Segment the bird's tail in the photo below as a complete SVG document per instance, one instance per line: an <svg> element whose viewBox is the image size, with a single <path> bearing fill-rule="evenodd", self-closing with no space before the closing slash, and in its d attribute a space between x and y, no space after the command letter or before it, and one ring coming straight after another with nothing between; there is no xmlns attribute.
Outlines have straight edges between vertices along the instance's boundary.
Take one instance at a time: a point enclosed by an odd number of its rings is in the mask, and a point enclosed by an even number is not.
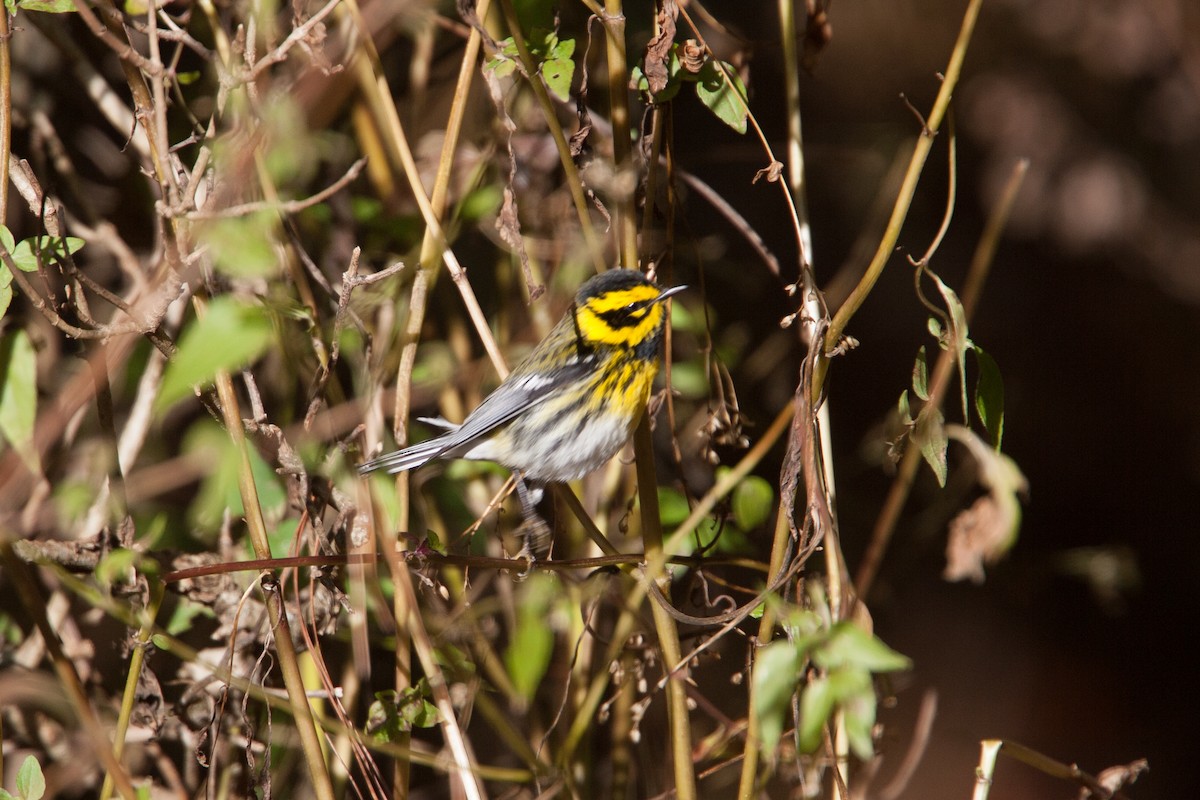
<svg viewBox="0 0 1200 800"><path fill-rule="evenodd" d="M367 462L358 467L358 473L363 474L379 470L383 470L390 474L398 473L416 468L437 457L445 451L448 444L445 440L445 436L441 436L382 456Z"/></svg>

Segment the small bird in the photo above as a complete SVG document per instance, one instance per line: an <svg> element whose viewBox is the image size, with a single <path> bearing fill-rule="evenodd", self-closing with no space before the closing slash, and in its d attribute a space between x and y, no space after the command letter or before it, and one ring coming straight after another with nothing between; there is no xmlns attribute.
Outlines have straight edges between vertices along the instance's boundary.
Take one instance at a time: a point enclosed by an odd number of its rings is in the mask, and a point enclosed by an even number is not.
<svg viewBox="0 0 1200 800"><path fill-rule="evenodd" d="M663 301L687 287L659 288L636 270L613 269L592 277L578 289L571 309L500 385L471 412L460 426L439 422L450 430L437 437L361 464L359 473L379 470L395 473L413 469L435 459L458 458L494 461L514 471L527 519L537 501L530 499L521 483L524 478L534 485L575 480L602 466L626 443L646 407L660 360L659 353L667 315Z"/></svg>

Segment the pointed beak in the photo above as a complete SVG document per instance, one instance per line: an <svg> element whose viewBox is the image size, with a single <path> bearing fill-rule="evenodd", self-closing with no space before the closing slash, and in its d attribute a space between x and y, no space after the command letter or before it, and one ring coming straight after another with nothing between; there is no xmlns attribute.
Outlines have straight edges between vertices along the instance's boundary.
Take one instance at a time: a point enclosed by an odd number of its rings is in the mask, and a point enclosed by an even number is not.
<svg viewBox="0 0 1200 800"><path fill-rule="evenodd" d="M688 287L685 285L679 285L662 290L659 296L655 300L656 303L661 303L673 295L682 291Z"/></svg>

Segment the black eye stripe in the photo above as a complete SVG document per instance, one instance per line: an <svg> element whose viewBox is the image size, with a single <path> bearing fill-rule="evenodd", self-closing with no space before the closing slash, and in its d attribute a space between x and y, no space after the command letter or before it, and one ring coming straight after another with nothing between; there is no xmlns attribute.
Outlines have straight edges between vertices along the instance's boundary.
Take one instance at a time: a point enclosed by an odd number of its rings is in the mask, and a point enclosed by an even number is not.
<svg viewBox="0 0 1200 800"><path fill-rule="evenodd" d="M601 312L597 314L611 327L616 328L631 327L641 322L645 317L647 311L651 304L650 302L632 303L625 307Z"/></svg>

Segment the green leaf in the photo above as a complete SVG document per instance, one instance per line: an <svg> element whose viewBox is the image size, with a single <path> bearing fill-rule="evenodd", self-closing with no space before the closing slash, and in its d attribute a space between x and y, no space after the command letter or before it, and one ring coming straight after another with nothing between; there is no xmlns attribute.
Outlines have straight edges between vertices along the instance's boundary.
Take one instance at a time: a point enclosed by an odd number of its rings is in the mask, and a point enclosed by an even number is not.
<svg viewBox="0 0 1200 800"><path fill-rule="evenodd" d="M102 586L109 586L124 579L130 569L140 557L139 553L131 549L119 547L111 550L100 559L95 569L95 577Z"/></svg>
<svg viewBox="0 0 1200 800"><path fill-rule="evenodd" d="M535 574L521 586L517 601L518 612L515 630L505 654L505 663L516 690L527 700L532 698L538 688L552 657L554 642L554 630L547 622L547 615L559 591L557 581L549 575Z"/></svg>
<svg viewBox="0 0 1200 800"><path fill-rule="evenodd" d="M833 711L835 704L835 698L827 677L818 676L811 679L802 692L800 703L800 719L798 723L798 738L801 751L807 753L815 752L823 740L823 730Z"/></svg>
<svg viewBox="0 0 1200 800"><path fill-rule="evenodd" d="M378 742L395 743L415 727L428 728L436 724L438 717L436 706L428 700L432 693L426 678L421 678L417 683L401 692L390 690L377 692L368 713L367 730Z"/></svg>
<svg viewBox="0 0 1200 800"><path fill-rule="evenodd" d="M494 215L501 206L503 199L501 188L492 184L486 184L468 192L459 205L458 216L465 220L474 221Z"/></svg>
<svg viewBox="0 0 1200 800"><path fill-rule="evenodd" d="M22 799L2 788L0 788L0 800L20 800ZM9 11L10 15L13 13L10 3L6 0L5 4Z"/></svg>
<svg viewBox="0 0 1200 800"><path fill-rule="evenodd" d="M10 271L6 265L0 264L0 319L2 319L10 305L13 295L13 291L11 287L12 276Z"/></svg>
<svg viewBox="0 0 1200 800"><path fill-rule="evenodd" d="M852 751L860 760L867 761L874 755L873 731L877 712L877 700L870 674L864 669L849 667L830 674L830 684L837 703L843 711L843 721Z"/></svg>
<svg viewBox="0 0 1200 800"><path fill-rule="evenodd" d="M667 487L659 487L657 491L660 519L662 525L666 528L672 528L684 521L690 512L687 501L683 494L677 490Z"/></svg>
<svg viewBox="0 0 1200 800"><path fill-rule="evenodd" d="M956 293L940 279L936 273L926 270L937 286L949 313L951 327L948 345L954 349L959 371L962 410L964 421L969 417L965 368L966 351L971 347L964 307Z"/></svg>
<svg viewBox="0 0 1200 800"><path fill-rule="evenodd" d="M17 6L22 9L30 11L36 11L52 13L65 13L77 11L73 0L19 0Z"/></svg>
<svg viewBox="0 0 1200 800"><path fill-rule="evenodd" d="M166 632L173 636L177 636L190 630L196 617L204 617L215 618L215 614L206 606L182 598L172 612L165 626Z"/></svg>
<svg viewBox="0 0 1200 800"><path fill-rule="evenodd" d="M975 407L981 421L988 432L994 447L999 450L1001 446L1004 426L1004 387L1002 375L995 360L980 347L973 346L979 371L975 389Z"/></svg>
<svg viewBox="0 0 1200 800"><path fill-rule="evenodd" d="M865 631L850 621L842 621L834 625L826 642L812 654L813 662L829 671L844 666L852 666L876 673L904 670L911 668L911 660L890 648L877 637Z"/></svg>
<svg viewBox="0 0 1200 800"><path fill-rule="evenodd" d="M750 531L762 524L770 515L774 509L774 493L772 485L766 480L758 476L751 475L742 480L735 488L732 494L731 505L735 523L744 531Z"/></svg>
<svg viewBox="0 0 1200 800"><path fill-rule="evenodd" d="M34 756L30 755L25 758L17 772L16 783L17 792L23 800L39 800L45 795L46 785L40 764Z"/></svg>
<svg viewBox="0 0 1200 800"><path fill-rule="evenodd" d="M270 234L277 226L277 215L268 209L241 216L217 219L205 224L200 230L200 237L210 248L215 266L224 273L236 277L265 277L274 274L278 270L279 259Z"/></svg>
<svg viewBox="0 0 1200 800"><path fill-rule="evenodd" d="M733 79L732 87L712 61L707 61L697 75L696 92L699 99L720 119L737 132L745 134L747 127L748 116L744 100L746 95L745 88L733 67L722 62L726 71Z"/></svg>
<svg viewBox="0 0 1200 800"><path fill-rule="evenodd" d="M6 225L0 224L0 242L11 255L15 249L16 245L14 236L13 235Z"/></svg>
<svg viewBox="0 0 1200 800"><path fill-rule="evenodd" d="M241 456L226 432L206 418L192 427L185 436L182 449L185 455L210 465L201 484L199 492L189 509L189 522L198 528L207 531L216 531L220 526L227 509L237 518L245 512L238 482ZM274 532L272 542L278 542L278 522L286 508L286 490L278 474L265 461L256 448L250 448L248 452L252 475L258 494L260 504ZM280 549L273 543L274 553ZM290 534L286 539L290 545Z"/></svg>
<svg viewBox="0 0 1200 800"><path fill-rule="evenodd" d="M517 65L517 61L513 58L503 55L498 54L487 61L484 67L485 71L490 71L494 73L496 77L501 78L510 76L516 71Z"/></svg>
<svg viewBox="0 0 1200 800"><path fill-rule="evenodd" d="M219 371L231 371L249 364L262 354L273 339L273 326L260 307L244 304L227 297L217 297L210 303L205 317L194 322L186 329L181 337L178 350L166 369L160 393L155 403L156 412L161 413L191 392L193 386L210 383Z"/></svg>
<svg viewBox="0 0 1200 800"><path fill-rule="evenodd" d="M928 373L926 347L922 345L919 349L914 363L912 381L913 390L915 395L924 401L929 401L928 382Z"/></svg>
<svg viewBox="0 0 1200 800"><path fill-rule="evenodd" d="M801 665L795 647L789 642L781 640L769 644L759 650L754 664L752 693L759 726L759 737L765 754L772 755L782 734L786 714L797 683L799 669Z"/></svg>
<svg viewBox="0 0 1200 800"><path fill-rule="evenodd" d="M0 338L0 436L12 446L32 472L39 472L39 460L33 444L33 437L37 409L36 354L29 336L22 330L17 330L11 335Z"/></svg>
<svg viewBox="0 0 1200 800"><path fill-rule="evenodd" d="M904 390L899 398L897 406L897 411L901 424L906 426L911 425L913 421L908 393L908 390Z"/></svg>
<svg viewBox="0 0 1200 800"><path fill-rule="evenodd" d="M75 237L61 237L39 236L21 240L12 251L13 261L23 272L36 272L43 263L65 259L67 255L76 253L84 246L85 241Z"/></svg>
<svg viewBox="0 0 1200 800"><path fill-rule="evenodd" d="M948 443L943 416L940 410L932 405L925 405L918 414L914 431L914 439L920 448L922 455L934 472L940 486L945 487L947 476L947 459L946 455Z"/></svg>
<svg viewBox="0 0 1200 800"><path fill-rule="evenodd" d="M646 94L654 104L661 104L671 101L679 92L684 81L683 74L677 55L673 48L668 61L668 81L662 90L650 96L649 82L640 66L635 66L631 71L630 87ZM672 304L676 307L681 304Z"/></svg>
<svg viewBox="0 0 1200 800"><path fill-rule="evenodd" d="M561 101L566 102L570 100L570 92L575 66L573 60L569 58L551 58L542 63L541 72L544 80L549 91Z"/></svg>

